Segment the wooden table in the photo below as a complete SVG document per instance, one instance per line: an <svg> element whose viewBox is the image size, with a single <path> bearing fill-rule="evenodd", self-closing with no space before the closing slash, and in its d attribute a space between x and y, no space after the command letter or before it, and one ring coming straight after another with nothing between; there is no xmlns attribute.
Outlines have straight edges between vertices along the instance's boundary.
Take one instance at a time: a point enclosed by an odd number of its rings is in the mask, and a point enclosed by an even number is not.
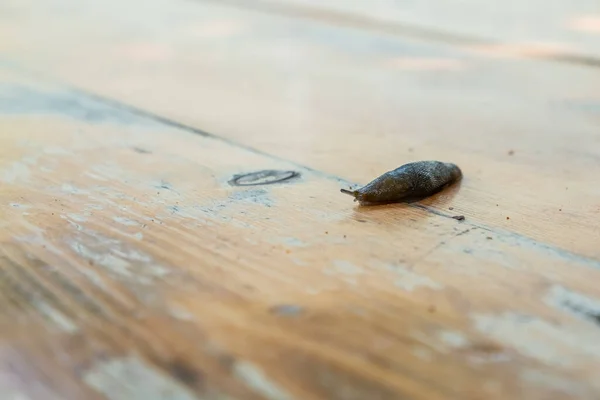
<svg viewBox="0 0 600 400"><path fill-rule="evenodd" d="M0 399L182 400L595 399L600 398L600 120L600 9L595 1L425 1L419 2L328 0L102 0L4 0L0 10ZM461 183L418 203L360 207L339 189L362 184L406 162L433 158L458 164L465 175ZM283 180L268 184L255 175L251 186L235 184L235 176L271 170Z"/></svg>

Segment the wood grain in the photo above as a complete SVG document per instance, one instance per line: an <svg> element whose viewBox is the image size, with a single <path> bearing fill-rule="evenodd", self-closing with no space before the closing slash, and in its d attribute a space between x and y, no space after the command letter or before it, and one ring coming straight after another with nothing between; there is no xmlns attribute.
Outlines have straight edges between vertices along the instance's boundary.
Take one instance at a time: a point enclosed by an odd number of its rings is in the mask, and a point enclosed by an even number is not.
<svg viewBox="0 0 600 400"><path fill-rule="evenodd" d="M13 7L14 18L3 26L3 36L19 38L5 43L5 54L14 60L89 91L199 129L205 130L261 151L362 184L406 162L428 159L456 162L467 175L460 193L449 206L484 226L504 229L585 257L600 259L599 202L597 185L600 131L597 109L600 80L595 68L578 68L516 59L500 59L435 45L293 19L286 19L209 3L183 2L172 8L170 1L152 0L141 18L134 12L136 1L121 9L121 2L109 1L74 8L77 19L59 10L52 14L52 27L46 21L51 8ZM96 29L110 23L111 30Z"/></svg>
<svg viewBox="0 0 600 400"><path fill-rule="evenodd" d="M168 126L45 82L2 71L2 100L14 107L0 119L2 198L2 286L2 339L5 345L4 371L20 371L5 387L32 398L155 398L161 390L170 390L180 398L313 399L591 398L600 391L594 374L600 363L596 300L599 263L561 252L511 233L493 230L408 205L356 209L338 190L345 182L212 138ZM280 184L235 188L227 183L234 174L267 169L300 171L302 178ZM454 189L431 200L440 207L463 189ZM27 379L38 379L39 385L27 385Z"/></svg>
<svg viewBox="0 0 600 400"><path fill-rule="evenodd" d="M366 31L201 2L151 0L144 2L50 0L42 3L22 0L0 4L0 280L0 393L18 399L336 400L389 399L598 399L600 291L595 283L600 274L598 178L598 70L495 55ZM463 183L417 204L359 207L338 190L369 179L404 162L432 157L458 163L466 174ZM296 171L300 177L270 185L232 186L233 176L265 170Z"/></svg>

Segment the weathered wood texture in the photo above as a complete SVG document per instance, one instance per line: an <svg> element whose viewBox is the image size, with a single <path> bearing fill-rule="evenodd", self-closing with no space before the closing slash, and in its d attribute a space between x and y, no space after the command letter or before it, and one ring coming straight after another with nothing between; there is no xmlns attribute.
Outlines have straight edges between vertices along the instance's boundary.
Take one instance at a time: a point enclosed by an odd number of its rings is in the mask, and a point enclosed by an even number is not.
<svg viewBox="0 0 600 400"><path fill-rule="evenodd" d="M208 131L271 154L361 183L408 161L430 158L452 161L460 165L467 176L460 195L452 205L459 212L486 225L500 227L590 257L600 258L600 231L593 216L600 212L598 177L600 173L600 135L598 113L600 78L595 68L582 68L511 59L492 59L454 49L315 24L197 2L181 2L174 8L171 1L153 0L146 5L143 17L136 13L137 2L123 4L119 1L91 2L71 14L45 6L16 8L0 35L19 39L5 43L5 54L26 65L93 92Z"/></svg>
<svg viewBox="0 0 600 400"><path fill-rule="evenodd" d="M600 291L596 283L600 275L599 128L600 79L595 68L513 58L498 58L467 50L300 19L200 2L150 0L142 2L48 0L42 3L24 0L0 3L0 338L0 392L23 399L249 399L286 400L333 399L597 399L600 393ZM361 208L338 190L407 162L425 157L457 162L466 174L463 183L418 204ZM229 183L233 175L268 169L300 172L300 177L271 185L236 187ZM465 214L463 223L450 217Z"/></svg>

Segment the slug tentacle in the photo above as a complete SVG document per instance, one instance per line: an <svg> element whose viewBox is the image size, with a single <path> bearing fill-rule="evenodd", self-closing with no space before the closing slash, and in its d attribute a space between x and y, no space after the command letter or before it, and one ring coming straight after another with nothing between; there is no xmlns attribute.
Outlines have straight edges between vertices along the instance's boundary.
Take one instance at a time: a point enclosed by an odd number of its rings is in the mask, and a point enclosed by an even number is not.
<svg viewBox="0 0 600 400"><path fill-rule="evenodd" d="M462 171L455 164L437 161L420 161L406 164L392 171L388 171L361 188L353 191L341 189L341 192L352 196L362 204L373 203L389 203L402 201L415 198L422 198L430 196L438 192L462 178Z"/></svg>

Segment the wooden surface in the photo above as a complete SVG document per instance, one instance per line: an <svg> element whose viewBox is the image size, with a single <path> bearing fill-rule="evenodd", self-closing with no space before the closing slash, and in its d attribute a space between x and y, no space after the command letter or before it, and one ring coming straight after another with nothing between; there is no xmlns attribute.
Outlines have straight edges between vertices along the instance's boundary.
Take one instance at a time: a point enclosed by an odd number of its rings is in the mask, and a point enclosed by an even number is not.
<svg viewBox="0 0 600 400"><path fill-rule="evenodd" d="M555 1L553 7L504 5L501 18L475 2L448 3L429 1L419 6L380 0L368 8L361 2L281 0L228 2L168 0L134 1L12 0L0 3L0 259L0 399L243 399L290 400L331 399L597 399L600 395L600 224L600 76L593 62L600 48L593 2ZM457 162L466 176L461 184L418 203L360 208L338 189L363 183L404 163L422 158ZM234 175L269 169L299 172L298 178L271 185L231 186ZM566 52L543 45L521 47L526 42L580 44ZM422 33L436 30L469 37L461 42ZM586 22L586 29L564 28L574 17ZM482 10L471 25L465 14L476 9ZM523 29L492 29L503 21Z"/></svg>

